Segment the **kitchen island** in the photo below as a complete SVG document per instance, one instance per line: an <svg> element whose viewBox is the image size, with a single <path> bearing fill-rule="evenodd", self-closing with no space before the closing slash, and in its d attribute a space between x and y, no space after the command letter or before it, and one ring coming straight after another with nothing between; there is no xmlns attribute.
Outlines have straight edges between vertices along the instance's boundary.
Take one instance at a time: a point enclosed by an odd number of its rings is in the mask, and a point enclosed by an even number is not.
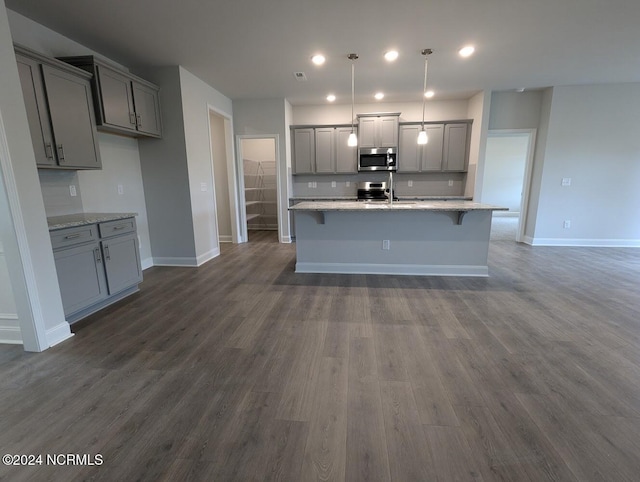
<svg viewBox="0 0 640 482"><path fill-rule="evenodd" d="M302 202L288 208L295 213L297 262L295 272L310 273L381 274L450 276L488 276L488 254L492 212L506 208L469 201L450 201L351 202L347 201Z"/></svg>

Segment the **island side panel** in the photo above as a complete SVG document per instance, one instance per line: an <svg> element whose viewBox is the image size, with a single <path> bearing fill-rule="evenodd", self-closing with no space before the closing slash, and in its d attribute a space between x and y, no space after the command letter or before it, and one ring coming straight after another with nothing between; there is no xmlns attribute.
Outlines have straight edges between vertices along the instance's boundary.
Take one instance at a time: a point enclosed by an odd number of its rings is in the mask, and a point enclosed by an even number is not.
<svg viewBox="0 0 640 482"><path fill-rule="evenodd" d="M326 211L323 218L316 213L307 211L295 211L297 260L295 272L332 273L366 273L420 275L488 276L487 263L492 212L488 210L470 211L464 217L461 225L456 225L457 213L449 212L435 212L418 210L388 211L361 210L357 211ZM383 250L383 240L389 240L389 250Z"/></svg>

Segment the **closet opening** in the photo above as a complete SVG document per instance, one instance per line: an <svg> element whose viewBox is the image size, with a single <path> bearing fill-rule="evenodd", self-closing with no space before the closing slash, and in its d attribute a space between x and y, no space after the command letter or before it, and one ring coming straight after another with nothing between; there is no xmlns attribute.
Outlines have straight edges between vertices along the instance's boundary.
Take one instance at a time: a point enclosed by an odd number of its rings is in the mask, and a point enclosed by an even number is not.
<svg viewBox="0 0 640 482"><path fill-rule="evenodd" d="M271 240L278 243L278 197L277 136L256 137L252 136L239 136L239 153L243 184L241 193L243 200L244 227L246 231L245 239L250 242Z"/></svg>

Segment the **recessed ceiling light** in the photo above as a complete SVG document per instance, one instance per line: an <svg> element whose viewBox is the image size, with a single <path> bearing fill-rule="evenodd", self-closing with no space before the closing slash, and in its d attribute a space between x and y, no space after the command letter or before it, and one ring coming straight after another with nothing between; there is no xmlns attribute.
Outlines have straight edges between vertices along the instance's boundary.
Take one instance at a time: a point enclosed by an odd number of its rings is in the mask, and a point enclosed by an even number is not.
<svg viewBox="0 0 640 482"><path fill-rule="evenodd" d="M426 91L424 95L427 98L431 98L435 95L434 91L430 90L428 91Z"/></svg>
<svg viewBox="0 0 640 482"><path fill-rule="evenodd" d="M396 60L398 57L398 52L394 50L390 50L385 53L384 56L385 59L390 62Z"/></svg>
<svg viewBox="0 0 640 482"><path fill-rule="evenodd" d="M374 95L375 99L380 100L382 100L384 97L384 93L380 92L379 92Z"/></svg>
<svg viewBox="0 0 640 482"><path fill-rule="evenodd" d="M325 60L326 60L324 56L321 54L316 54L311 58L312 62L316 65L320 65L324 64Z"/></svg>
<svg viewBox="0 0 640 482"><path fill-rule="evenodd" d="M464 47L459 50L459 55L463 57L468 57L472 55L474 53L475 49L473 46L469 45Z"/></svg>
<svg viewBox="0 0 640 482"><path fill-rule="evenodd" d="M326 98L326 100L330 102L334 102L336 100L336 96L333 94L329 94Z"/></svg>

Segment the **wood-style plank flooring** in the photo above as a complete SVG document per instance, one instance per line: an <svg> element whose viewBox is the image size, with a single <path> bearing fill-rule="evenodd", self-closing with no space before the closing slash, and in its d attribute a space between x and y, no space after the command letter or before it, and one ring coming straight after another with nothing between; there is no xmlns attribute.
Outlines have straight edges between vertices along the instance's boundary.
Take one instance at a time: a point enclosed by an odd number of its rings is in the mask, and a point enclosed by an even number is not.
<svg viewBox="0 0 640 482"><path fill-rule="evenodd" d="M252 232L249 244L224 245L221 256L199 268L149 268L139 293L73 326L75 337L41 354L24 353L19 346L0 346L0 446L2 454L102 454L102 466L0 467L1 480L214 481L467 481L636 481L640 476L640 249L531 247L514 243L502 219L494 219L489 279L384 276L294 274L295 246L277 244L274 232Z"/></svg>

